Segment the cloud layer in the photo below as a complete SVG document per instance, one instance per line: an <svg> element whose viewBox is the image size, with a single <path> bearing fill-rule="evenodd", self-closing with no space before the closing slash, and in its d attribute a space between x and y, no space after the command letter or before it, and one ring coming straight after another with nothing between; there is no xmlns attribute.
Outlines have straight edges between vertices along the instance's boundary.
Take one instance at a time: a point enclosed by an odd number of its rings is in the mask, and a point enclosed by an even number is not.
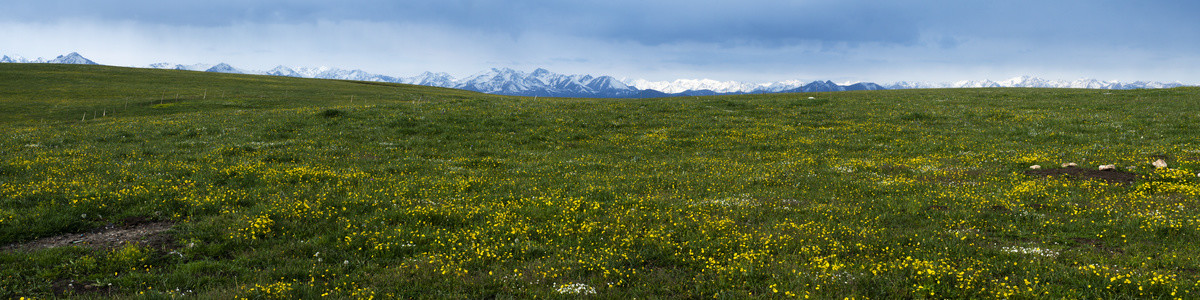
<svg viewBox="0 0 1200 300"><path fill-rule="evenodd" d="M251 68L268 68L277 64L340 66L396 75L413 74L427 70L464 74L491 67L550 68L562 72L599 73L659 80L703 77L724 80L769 81L791 79L867 80L871 81L980 79L1027 75L1067 78L1094 77L1107 79L1200 82L1193 70L1200 66L1200 21L1188 14L1200 11L1200 2L1182 1L1127 2L1123 1L774 1L453 1L160 1L128 0L108 1L46 0L9 4L0 13L0 24L8 33L0 37L0 54L48 56L74 50L107 64L143 65L155 62L227 62Z"/></svg>

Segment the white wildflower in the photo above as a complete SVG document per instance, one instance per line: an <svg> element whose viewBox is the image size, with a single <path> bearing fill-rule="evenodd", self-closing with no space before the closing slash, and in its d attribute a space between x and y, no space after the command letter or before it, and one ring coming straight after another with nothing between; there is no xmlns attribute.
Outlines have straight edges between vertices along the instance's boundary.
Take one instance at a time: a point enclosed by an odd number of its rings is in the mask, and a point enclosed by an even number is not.
<svg viewBox="0 0 1200 300"><path fill-rule="evenodd" d="M755 201L755 199L749 195L743 194L744 195L715 199L710 199L704 200L694 204L713 204L723 206L752 207L755 207L759 205L759 203Z"/></svg>
<svg viewBox="0 0 1200 300"><path fill-rule="evenodd" d="M555 290L560 294L581 294L585 295L592 294L596 294L595 289L583 283L572 283L568 284L561 285Z"/></svg>
<svg viewBox="0 0 1200 300"><path fill-rule="evenodd" d="M1035 247L1026 247L1012 246L1002 248L1002 250L1012 253L1029 254L1037 255L1047 257L1054 257L1060 254L1052 250Z"/></svg>

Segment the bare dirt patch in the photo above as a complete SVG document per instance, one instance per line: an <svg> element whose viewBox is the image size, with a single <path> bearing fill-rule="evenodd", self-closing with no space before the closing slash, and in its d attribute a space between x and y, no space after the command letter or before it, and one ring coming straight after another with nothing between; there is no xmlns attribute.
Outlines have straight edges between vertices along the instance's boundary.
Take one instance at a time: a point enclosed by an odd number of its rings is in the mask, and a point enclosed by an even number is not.
<svg viewBox="0 0 1200 300"><path fill-rule="evenodd" d="M115 288L110 284L101 284L97 282L82 282L74 280L60 280L53 283L52 286L55 295L60 296L83 295L87 294L95 296L95 295L106 296L114 292Z"/></svg>
<svg viewBox="0 0 1200 300"><path fill-rule="evenodd" d="M24 243L12 244L0 247L0 251L33 251L59 247L76 246L88 248L94 251L108 251L129 244L134 244L153 249L158 256L172 248L172 237L165 232L175 224L168 222L155 221L145 217L131 217L117 221L120 225L110 224L104 227L94 229L90 232L66 234L44 238ZM105 284L95 281L85 281L67 278L54 281L50 286L55 295L61 297L83 296L88 297L105 297L115 292L116 288L110 284Z"/></svg>
<svg viewBox="0 0 1200 300"><path fill-rule="evenodd" d="M96 229L91 232L83 233L66 234L44 238L25 243L11 244L0 248L0 250L7 251L23 250L27 251L68 246L78 246L96 249L112 249L128 243L136 243L140 245L157 248L161 248L170 242L170 237L163 233L174 224L169 222L150 222L146 223L132 222L125 222L130 225L118 226L110 226Z"/></svg>
<svg viewBox="0 0 1200 300"><path fill-rule="evenodd" d="M1065 168L1026 170L1024 174L1034 176L1061 176L1065 178L1081 180L1094 179L1100 180L1111 183L1132 183L1138 178L1137 174L1125 172L1117 170L1099 170L1069 167Z"/></svg>

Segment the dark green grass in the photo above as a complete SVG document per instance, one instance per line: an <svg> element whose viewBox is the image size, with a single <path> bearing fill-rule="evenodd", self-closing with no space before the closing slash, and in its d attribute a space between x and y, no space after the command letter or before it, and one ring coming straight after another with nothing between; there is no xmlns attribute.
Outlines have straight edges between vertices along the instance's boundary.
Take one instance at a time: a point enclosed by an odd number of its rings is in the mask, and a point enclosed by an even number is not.
<svg viewBox="0 0 1200 300"><path fill-rule="evenodd" d="M557 290L568 283L585 283L601 298L797 297L838 298L978 298L982 297L1187 298L1197 296L1197 211L1200 122L1200 89L1120 91L1053 89L956 89L636 99L530 99L406 85L86 66L0 64L0 240L3 245L63 234L89 232L132 217L174 223L167 245L94 250L82 247L0 252L0 297L55 296L55 282L74 280L114 286L108 294L76 292L56 296L257 298L498 298L575 297ZM1021 173L1034 163L1051 169L1067 161L1089 168L1112 163L1141 177L1132 184L1028 176ZM1164 158L1174 171L1154 171L1149 162ZM1028 254L1013 250L1050 251L1056 255Z"/></svg>
<svg viewBox="0 0 1200 300"><path fill-rule="evenodd" d="M436 97L443 100L491 97L487 95L457 90L407 86L383 83L307 79L267 76L246 76L216 73L107 67L83 67L68 65L40 64L5 64L0 75L5 98L0 107L5 113L6 122L39 123L51 123L98 118L107 114L115 116L160 116L190 112L218 113L238 110L287 108L358 104L362 105L403 102L418 102L425 98Z"/></svg>

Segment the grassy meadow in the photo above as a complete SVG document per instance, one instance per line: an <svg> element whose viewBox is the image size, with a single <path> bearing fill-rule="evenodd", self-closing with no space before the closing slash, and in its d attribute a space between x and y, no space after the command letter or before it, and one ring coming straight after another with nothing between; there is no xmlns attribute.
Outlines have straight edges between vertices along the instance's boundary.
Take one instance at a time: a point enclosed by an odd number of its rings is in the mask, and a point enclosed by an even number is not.
<svg viewBox="0 0 1200 300"><path fill-rule="evenodd" d="M416 298L815 298L819 299L986 298L1195 299L1200 293L1200 90L951 89L633 99L532 99L408 85L74 65L0 63L0 247L0 298ZM152 233L159 242L31 248L39 239L94 234L147 224L168 224L169 230ZM1070 161L1090 170L1109 163L1134 176L1133 182L1026 174L1032 164L1051 171ZM1169 167L1150 165L1161 158Z"/></svg>

